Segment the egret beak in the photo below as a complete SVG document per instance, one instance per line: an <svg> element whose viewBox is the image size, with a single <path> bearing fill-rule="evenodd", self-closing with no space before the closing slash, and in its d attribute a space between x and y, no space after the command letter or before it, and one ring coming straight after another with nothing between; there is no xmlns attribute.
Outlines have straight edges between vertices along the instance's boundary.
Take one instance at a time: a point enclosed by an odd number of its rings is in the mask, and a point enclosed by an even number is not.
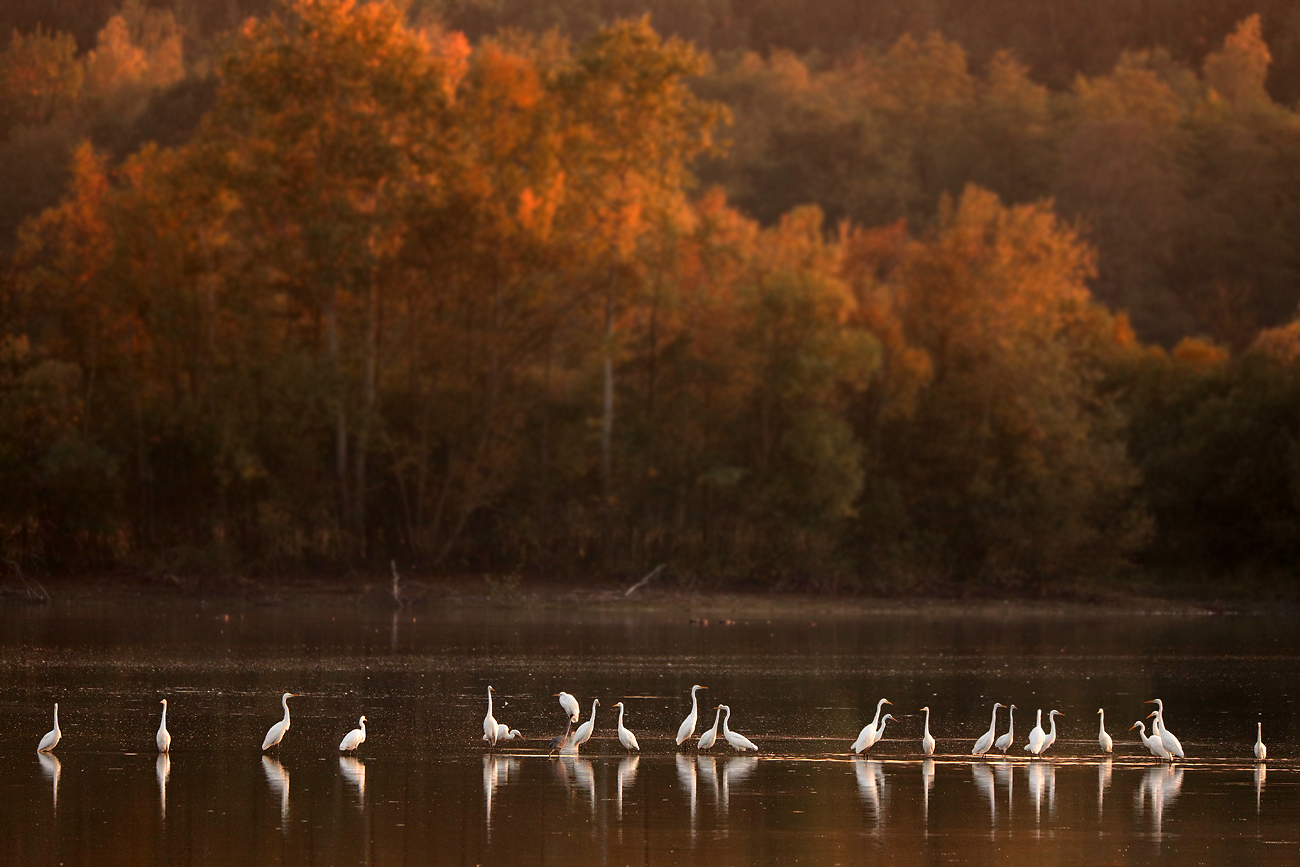
<svg viewBox="0 0 1300 867"><path fill-rule="evenodd" d="M1131 726L1129 730L1130 731L1139 727L1139 723L1135 722L1134 725Z"/></svg>
<svg viewBox="0 0 1300 867"><path fill-rule="evenodd" d="M1152 717L1157 716L1157 712L1151 712L1153 713L1148 714L1147 718L1151 718Z"/></svg>

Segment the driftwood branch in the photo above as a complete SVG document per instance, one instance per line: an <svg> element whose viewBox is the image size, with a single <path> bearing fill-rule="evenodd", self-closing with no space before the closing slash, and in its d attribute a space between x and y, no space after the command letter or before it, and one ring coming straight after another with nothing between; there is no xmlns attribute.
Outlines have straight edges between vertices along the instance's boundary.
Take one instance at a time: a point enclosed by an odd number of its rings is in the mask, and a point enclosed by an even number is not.
<svg viewBox="0 0 1300 867"><path fill-rule="evenodd" d="M401 590L401 580L394 560L390 560L390 566L392 574L392 596L399 607L404 607L404 602Z"/></svg>
<svg viewBox="0 0 1300 867"><path fill-rule="evenodd" d="M633 585L625 592L625 598L630 596L637 590L648 584L652 580L660 575L666 568L666 564L658 564L654 569Z"/></svg>
<svg viewBox="0 0 1300 867"><path fill-rule="evenodd" d="M48 603L50 598L48 593L40 582L35 579L29 579L16 562L7 558L0 558L0 560L9 565L24 585L23 598L33 602Z"/></svg>

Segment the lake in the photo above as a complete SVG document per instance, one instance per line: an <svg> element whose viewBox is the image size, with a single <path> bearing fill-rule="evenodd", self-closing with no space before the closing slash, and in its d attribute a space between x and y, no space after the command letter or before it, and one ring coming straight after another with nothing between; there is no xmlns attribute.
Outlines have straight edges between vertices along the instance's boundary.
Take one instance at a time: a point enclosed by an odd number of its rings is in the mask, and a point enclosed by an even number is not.
<svg viewBox="0 0 1300 867"><path fill-rule="evenodd" d="M1003 864L1223 864L1295 864L1300 857L1300 767L1296 763L1300 631L1294 615L1153 614L981 604L965 612L950 604L875 611L858 601L839 613L830 603L761 609L719 599L656 605L538 601L516 593L505 602L437 600L400 609L356 603L254 605L237 601L87 602L0 606L0 719L9 735L0 751L9 772L0 781L0 859L21 865L498 864ZM1159 697L1189 759L1171 766L1154 760L1128 729ZM575 755L548 755L547 743L567 722L554 695L563 689L579 698L584 722L598 698L594 735ZM1006 755L969 756L997 701L1017 705L1015 744ZM722 741L705 753L693 747L722 702L732 708L731 727L756 742L759 753L738 754ZM1057 741L1039 761L1022 749L1038 709L1060 709ZM867 758L848 748L884 696L895 718ZM494 715L524 736L489 749L482 728L488 685L494 687ZM689 710L692 684L703 684L696 735L679 750L672 737ZM282 716L279 695L289 691L292 727L279 746L263 754L262 736ZM170 756L160 757L153 741L162 697L169 699ZM629 756L614 733L620 700L642 750ZM339 741L365 714L368 737L355 756L339 754ZM63 739L51 755L36 753L58 701ZM919 744L927 704L938 749L926 760ZM1103 759L1097 745L1098 707L1117 746ZM1251 756L1258 721L1270 754L1264 766Z"/></svg>

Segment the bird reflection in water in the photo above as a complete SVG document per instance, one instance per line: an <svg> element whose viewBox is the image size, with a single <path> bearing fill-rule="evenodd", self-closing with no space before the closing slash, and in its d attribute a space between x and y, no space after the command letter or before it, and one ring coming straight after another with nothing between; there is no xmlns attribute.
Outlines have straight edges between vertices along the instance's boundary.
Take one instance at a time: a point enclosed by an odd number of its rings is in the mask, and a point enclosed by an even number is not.
<svg viewBox="0 0 1300 867"><path fill-rule="evenodd" d="M758 758L751 756L737 756L728 759L723 769L721 795L721 811L725 814L729 807L730 790L733 785L740 785L753 775L758 765Z"/></svg>
<svg viewBox="0 0 1300 867"><path fill-rule="evenodd" d="M923 822L926 826L928 834L928 807L936 772L936 765L933 759L927 757L922 763L923 801Z"/></svg>
<svg viewBox="0 0 1300 867"><path fill-rule="evenodd" d="M855 773L860 795L865 802L872 808L878 829L883 822L888 796L888 785L883 770L883 765L880 760L869 758L856 758L854 761Z"/></svg>
<svg viewBox="0 0 1300 867"><path fill-rule="evenodd" d="M1014 767L1012 762L1004 758L992 766L996 777L997 785L1005 788L1007 808L1006 817L1009 822L1013 813Z"/></svg>
<svg viewBox="0 0 1300 867"><path fill-rule="evenodd" d="M1112 777L1112 758L1108 756L1098 762L1098 788L1097 805L1098 817L1100 818L1103 813L1104 796L1111 783Z"/></svg>
<svg viewBox="0 0 1300 867"><path fill-rule="evenodd" d="M1054 813L1055 789L1055 766L1050 762L1033 762L1026 767L1027 784L1030 798L1034 802L1035 812L1035 824L1041 824L1043 806L1045 800L1049 817Z"/></svg>
<svg viewBox="0 0 1300 867"><path fill-rule="evenodd" d="M628 755L621 759L618 764L616 780L617 786L617 816L621 823L623 812L623 804L624 792L634 784L640 758L638 755ZM619 830L621 835L622 828L620 824Z"/></svg>
<svg viewBox="0 0 1300 867"><path fill-rule="evenodd" d="M1182 785L1184 771L1180 766L1160 765L1149 769L1143 776L1138 789L1135 794L1135 805L1139 818L1143 814L1148 798L1151 805L1152 830L1157 839L1162 835L1163 813L1174 804Z"/></svg>
<svg viewBox="0 0 1300 867"><path fill-rule="evenodd" d="M1254 768L1254 781L1256 800L1257 815L1259 814L1261 805L1262 794L1264 787L1266 775L1266 765L1262 762L1258 762Z"/></svg>
<svg viewBox="0 0 1300 867"><path fill-rule="evenodd" d="M486 832L490 841L494 797L499 787L507 783L512 773L517 774L520 766L518 758L503 756L493 753L483 755L483 778L486 818ZM362 767L359 787L364 788L364 767Z"/></svg>
<svg viewBox="0 0 1300 867"><path fill-rule="evenodd" d="M556 772L568 792L571 799L578 794L585 795L590 804L591 810L594 818L595 812L594 771L591 761L574 755L562 754L557 758L555 765Z"/></svg>
<svg viewBox="0 0 1300 867"><path fill-rule="evenodd" d="M264 773L272 792L280 797L281 826L283 831L287 829L287 824L289 800L289 772L277 759L265 755L261 757Z"/></svg>
<svg viewBox="0 0 1300 867"><path fill-rule="evenodd" d="M693 844L695 838L697 814L697 763L688 756L678 753L675 758L677 774L680 783L687 792L688 796L690 819L690 829Z"/></svg>
<svg viewBox="0 0 1300 867"><path fill-rule="evenodd" d="M364 806L366 768L364 762L353 756L339 756L339 766L343 777L356 791L360 807Z"/></svg>
<svg viewBox="0 0 1300 867"><path fill-rule="evenodd" d="M159 790L160 806L160 816L165 822L166 816L166 787L170 774L170 752L160 752L157 757L155 764L156 776Z"/></svg>
<svg viewBox="0 0 1300 867"><path fill-rule="evenodd" d="M702 756L696 755L696 772L697 786L707 792L711 791L712 795L711 801L715 808L718 806L720 793L719 777L717 768L718 760L712 756Z"/></svg>
<svg viewBox="0 0 1300 867"><path fill-rule="evenodd" d="M61 764L58 757L48 752L39 752L38 757L43 772L52 785L53 801L53 810L57 815L59 781L61 773Z"/></svg>
<svg viewBox="0 0 1300 867"><path fill-rule="evenodd" d="M976 787L988 803L990 814L990 836L992 836L996 823L996 794L994 773L987 763L981 762L970 762L972 779Z"/></svg>

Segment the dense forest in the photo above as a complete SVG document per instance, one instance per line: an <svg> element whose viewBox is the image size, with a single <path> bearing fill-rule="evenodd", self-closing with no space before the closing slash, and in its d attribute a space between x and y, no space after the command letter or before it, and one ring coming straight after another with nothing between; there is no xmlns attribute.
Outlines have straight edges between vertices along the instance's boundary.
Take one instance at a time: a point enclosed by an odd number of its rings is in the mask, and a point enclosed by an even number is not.
<svg viewBox="0 0 1300 867"><path fill-rule="evenodd" d="M192 575L383 569L596 578L642 574L660 562L682 583L910 592L1075 592L1115 580L1191 581L1227 574L1293 592L1300 528L1300 168L1300 15L1283 4L1172 4L1044 3L1028 16L1004 2L754 3L738 14L730 2L358 3L340 1L128 3L11 4L0 72L0 545L11 567L40 572L114 568Z"/></svg>

